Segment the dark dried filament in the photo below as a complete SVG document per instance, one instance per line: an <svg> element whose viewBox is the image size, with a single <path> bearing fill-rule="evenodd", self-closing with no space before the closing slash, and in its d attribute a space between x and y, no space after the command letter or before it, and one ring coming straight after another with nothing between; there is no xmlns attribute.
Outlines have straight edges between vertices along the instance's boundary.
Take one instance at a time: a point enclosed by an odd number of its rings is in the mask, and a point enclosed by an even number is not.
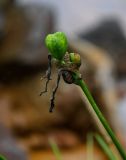
<svg viewBox="0 0 126 160"><path fill-rule="evenodd" d="M52 96L50 102L51 100L51 105L49 111L50 112L52 112L54 107L54 103L55 97L56 92L59 86L60 79L61 77L62 71L60 71L59 70L58 75L56 86L52 93Z"/></svg>
<svg viewBox="0 0 126 160"><path fill-rule="evenodd" d="M48 55L48 70L46 71L46 75L42 78L47 78L45 89L45 90L40 93L40 96L44 93L48 92L47 91L48 84L51 79L50 76L51 78L51 59L52 59L51 55Z"/></svg>

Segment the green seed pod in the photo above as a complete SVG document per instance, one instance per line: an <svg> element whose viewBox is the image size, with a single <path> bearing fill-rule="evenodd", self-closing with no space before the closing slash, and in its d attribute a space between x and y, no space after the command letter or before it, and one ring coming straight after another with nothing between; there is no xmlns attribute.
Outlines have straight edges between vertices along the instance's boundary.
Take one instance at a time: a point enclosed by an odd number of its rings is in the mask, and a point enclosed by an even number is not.
<svg viewBox="0 0 126 160"><path fill-rule="evenodd" d="M81 59L79 54L77 53L70 53L70 61L76 64L80 65L81 63Z"/></svg>
<svg viewBox="0 0 126 160"><path fill-rule="evenodd" d="M45 40L46 45L49 51L52 55L53 57L59 60L63 60L62 59L64 56L67 50L68 43L67 45L67 39L64 33L62 32L55 32L57 33L47 35L47 36Z"/></svg>

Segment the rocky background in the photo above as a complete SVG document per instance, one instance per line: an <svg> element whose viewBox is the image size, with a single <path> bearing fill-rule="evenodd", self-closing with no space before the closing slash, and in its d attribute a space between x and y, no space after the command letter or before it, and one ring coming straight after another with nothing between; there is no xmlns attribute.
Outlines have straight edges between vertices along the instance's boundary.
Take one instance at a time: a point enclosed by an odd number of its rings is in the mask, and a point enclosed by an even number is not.
<svg viewBox="0 0 126 160"><path fill-rule="evenodd" d="M126 61L126 38L120 24L119 24L118 20L114 19L108 19L103 21L94 28L89 30L85 33L81 33L80 36L81 38L85 39L102 48L105 49L112 58L116 65L117 79L125 78L126 70L125 59Z"/></svg>

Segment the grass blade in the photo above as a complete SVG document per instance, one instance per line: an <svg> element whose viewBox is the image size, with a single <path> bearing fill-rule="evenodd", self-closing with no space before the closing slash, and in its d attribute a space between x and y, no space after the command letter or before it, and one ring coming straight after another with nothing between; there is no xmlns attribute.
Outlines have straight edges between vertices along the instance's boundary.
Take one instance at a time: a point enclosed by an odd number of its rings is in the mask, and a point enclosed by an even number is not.
<svg viewBox="0 0 126 160"><path fill-rule="evenodd" d="M62 157L59 149L55 141L53 140L55 139L49 139L49 143L56 158L56 160L62 160Z"/></svg>
<svg viewBox="0 0 126 160"><path fill-rule="evenodd" d="M93 134L92 133L88 133L87 138L87 143L86 147L87 151L86 158L87 156L86 160L93 160L94 159L93 156L94 156L93 153L94 147Z"/></svg>
<svg viewBox="0 0 126 160"><path fill-rule="evenodd" d="M111 149L110 149L108 145L100 135L96 134L95 133L95 137L97 141L103 150L110 160L117 160L117 158L113 153Z"/></svg>

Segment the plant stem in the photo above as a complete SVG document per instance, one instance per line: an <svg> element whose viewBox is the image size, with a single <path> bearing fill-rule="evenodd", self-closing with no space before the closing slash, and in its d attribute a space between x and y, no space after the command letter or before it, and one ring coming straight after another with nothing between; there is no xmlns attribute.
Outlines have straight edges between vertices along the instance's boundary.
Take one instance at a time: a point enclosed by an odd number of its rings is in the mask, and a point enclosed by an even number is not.
<svg viewBox="0 0 126 160"><path fill-rule="evenodd" d="M95 134L94 136L99 144L102 148L103 150L106 154L110 160L117 160L117 158L113 153L111 149L110 149L108 145L104 140L99 134Z"/></svg>
<svg viewBox="0 0 126 160"><path fill-rule="evenodd" d="M88 89L88 88L85 82L81 79L77 78L78 76L76 73L75 78L76 84L80 86L89 102L91 105L91 106L96 114L98 118L101 122L107 132L111 138L116 147L120 154L123 160L126 160L126 154L123 148L117 138L112 130L109 125L107 121L99 109L99 108L95 102L89 90Z"/></svg>
<svg viewBox="0 0 126 160"><path fill-rule="evenodd" d="M53 139L49 139L49 143L51 147L56 158L56 160L62 160L62 157L59 149L56 143Z"/></svg>
<svg viewBox="0 0 126 160"><path fill-rule="evenodd" d="M94 150L94 145L93 134L92 133L88 133L87 136L87 143L86 148L87 152L86 156L87 154L86 159L87 160L94 160L94 152L93 154Z"/></svg>

